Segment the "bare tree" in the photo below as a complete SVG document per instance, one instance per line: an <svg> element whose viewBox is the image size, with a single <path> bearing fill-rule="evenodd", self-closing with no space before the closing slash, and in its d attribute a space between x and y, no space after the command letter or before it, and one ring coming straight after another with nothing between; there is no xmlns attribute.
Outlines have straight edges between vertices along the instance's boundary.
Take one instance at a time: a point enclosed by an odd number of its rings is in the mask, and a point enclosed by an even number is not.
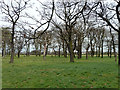
<svg viewBox="0 0 120 90"><path fill-rule="evenodd" d="M19 58L20 58L20 54L24 46L24 37L21 31L16 31L15 40L15 47L17 51L18 57Z"/></svg>
<svg viewBox="0 0 120 90"><path fill-rule="evenodd" d="M97 16L98 14L98 18L99 17L105 22L106 22L107 25L111 27L114 31L118 32L118 47L119 58L118 62L120 66L120 46L119 48L120 44L120 25L119 27L120 23L120 15L119 11L120 13L119 9L120 5L120 1L118 1L114 4L111 5L113 6L104 3L104 1L97 1L99 2L94 2L93 6L91 7L90 8L89 3L87 6L91 13L93 10L93 14L94 12ZM115 21L117 21L118 19L118 22ZM116 19L117 16L117 20Z"/></svg>
<svg viewBox="0 0 120 90"><path fill-rule="evenodd" d="M42 37L43 45L44 46L43 59L45 59L45 55L46 56L48 51L48 47L51 43L52 39L51 41L52 37L52 35L51 31L48 31L44 33Z"/></svg>
<svg viewBox="0 0 120 90"><path fill-rule="evenodd" d="M11 35L10 28L6 27L1 28L2 30L2 57L4 57L7 53L7 51L9 48L11 37Z"/></svg>
<svg viewBox="0 0 120 90"><path fill-rule="evenodd" d="M115 43L115 36L112 32L111 27L110 29L110 34L112 38L111 42L112 42L113 49L115 60L116 63L117 61L117 56Z"/></svg>
<svg viewBox="0 0 120 90"><path fill-rule="evenodd" d="M35 9L37 15L38 12L39 17L34 17L36 16L31 15L28 13L26 13L26 17L30 19L30 20L34 22L35 23L31 23L27 21L28 22L23 22L26 23L27 26L30 26L28 27L26 28L28 28L30 28L28 29L33 31L33 36L29 37L26 36L26 38L30 39L28 40L35 39L36 39L40 37L48 30L53 16L55 7L54 2L54 0L51 1L53 2L48 2L44 4L39 1L41 0L37 0L38 2L37 3L41 4L39 5L43 7L43 9L39 9L39 7L36 7L36 11ZM27 27L23 27L25 26L21 27L25 29L23 30L28 30L25 28Z"/></svg>
<svg viewBox="0 0 120 90"><path fill-rule="evenodd" d="M77 39L77 43L76 48L78 56L78 59L82 58L82 46L84 39L86 36L86 32L89 27L85 26L87 25L82 22L78 21L75 27L75 30L74 30L76 33Z"/></svg>
<svg viewBox="0 0 120 90"><path fill-rule="evenodd" d="M60 27L62 26L60 26L55 22L52 23L60 30L61 34L63 34L63 32L64 31L66 35L67 36L67 40L64 36L65 35L62 35L62 37L67 45L69 53L70 53L70 62L74 62L74 48L73 43L74 43L72 39L73 33L74 33L73 30L74 32L74 27L78 18L80 18L80 17L82 14L85 8L86 3L80 2L76 2L72 1L68 2L64 1L59 3L58 4L56 8L56 12L55 12L57 17L62 21L60 22L64 22L63 23L62 25L66 28L63 30L63 28ZM81 4L83 5L80 5Z"/></svg>
<svg viewBox="0 0 120 90"><path fill-rule="evenodd" d="M10 63L13 63L14 59L14 38L15 30L17 23L21 16L22 11L25 9L28 1L21 1L23 0L15 1L17 0L13 1L10 1L9 4L7 3L3 0L0 2L1 4L1 10L4 15L5 15L6 21L10 22L11 24L12 31L11 34L11 56Z"/></svg>
<svg viewBox="0 0 120 90"><path fill-rule="evenodd" d="M61 45L63 52L62 50L63 53L63 55L66 59L67 57L67 46L64 39L65 37L66 39L65 31L64 30L65 29L63 25L61 25L60 24L58 29L58 27L58 26L57 27L54 25L57 25L59 24L55 24L53 21L54 26L53 27L52 25L52 30L54 33L54 35L57 40L57 42L59 46L59 54L58 52L59 55L57 56L60 56L60 47ZM62 33L61 30L59 30L60 27L62 29L63 29ZM64 35L64 38L63 37Z"/></svg>

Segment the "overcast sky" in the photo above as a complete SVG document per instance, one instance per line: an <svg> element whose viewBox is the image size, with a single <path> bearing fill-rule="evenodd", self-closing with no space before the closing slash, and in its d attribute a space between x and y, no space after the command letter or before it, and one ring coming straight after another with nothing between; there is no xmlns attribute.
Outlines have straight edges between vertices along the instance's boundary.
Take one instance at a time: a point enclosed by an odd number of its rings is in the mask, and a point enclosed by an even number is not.
<svg viewBox="0 0 120 90"><path fill-rule="evenodd" d="M35 9L36 11L36 7L38 7L40 9L42 5L41 6L39 2L38 4L38 0L31 0L29 3L33 4L33 7L28 9L24 10L26 13L26 11L30 14L36 17L38 16L38 18L40 17L37 15ZM0 11L0 27L3 26L7 26L8 24L9 23L5 22L3 18L3 15ZM115 3L114 0L103 0L107 3ZM53 1L51 0L40 0L42 3L51 2ZM7 4L8 3L13 0L4 0ZM92 2L93 1L99 1L97 0L88 0ZM55 2L60 1L62 0L54 0ZM66 0L64 1L68 1L70 0ZM75 0L77 1L79 0ZM1 1L2 1L2 0L1 0Z"/></svg>

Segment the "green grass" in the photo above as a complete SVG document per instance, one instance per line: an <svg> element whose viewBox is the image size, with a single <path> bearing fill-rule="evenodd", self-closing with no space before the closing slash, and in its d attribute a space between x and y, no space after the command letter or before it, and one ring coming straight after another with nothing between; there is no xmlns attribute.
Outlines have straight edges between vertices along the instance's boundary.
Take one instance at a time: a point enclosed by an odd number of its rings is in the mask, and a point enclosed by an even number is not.
<svg viewBox="0 0 120 90"><path fill-rule="evenodd" d="M18 59L16 56L13 64L9 64L9 57L7 57L3 58L2 65L2 87L5 88L118 88L118 66L115 62L113 56L111 59L106 56L102 59L102 58L95 57L93 58L89 57L88 61L87 59L86 61L84 56L82 59L75 59L75 61L74 63L70 63L68 58L60 57L62 58L57 57L53 57L49 56L46 57L46 60L43 60L43 57L29 56L31 57L23 57L22 55L22 57Z"/></svg>

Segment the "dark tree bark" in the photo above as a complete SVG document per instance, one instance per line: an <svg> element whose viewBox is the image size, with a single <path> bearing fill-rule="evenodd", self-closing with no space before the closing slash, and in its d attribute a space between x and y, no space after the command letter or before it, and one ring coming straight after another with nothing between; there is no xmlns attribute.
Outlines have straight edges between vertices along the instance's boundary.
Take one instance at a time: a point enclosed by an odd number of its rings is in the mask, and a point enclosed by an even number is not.
<svg viewBox="0 0 120 90"><path fill-rule="evenodd" d="M112 41L113 47L114 57L116 57L116 49L114 39L113 35L112 37ZM115 61L116 61L116 60L115 59Z"/></svg>
<svg viewBox="0 0 120 90"><path fill-rule="evenodd" d="M91 50L91 57L95 56L94 55L93 45L92 40L90 40Z"/></svg>
<svg viewBox="0 0 120 90"><path fill-rule="evenodd" d="M82 58L82 47L81 42L79 46L78 47L78 51L77 49L78 53L78 59Z"/></svg>
<svg viewBox="0 0 120 90"><path fill-rule="evenodd" d="M77 47L78 51L77 49L78 53L78 59L80 59L80 53L81 55L80 50L80 38L78 36L78 49Z"/></svg>
<svg viewBox="0 0 120 90"><path fill-rule="evenodd" d="M70 62L74 62L74 54L73 49L72 40L70 40L69 48L70 58Z"/></svg>
<svg viewBox="0 0 120 90"><path fill-rule="evenodd" d="M26 56L29 56L30 54L30 43L27 44Z"/></svg>
<svg viewBox="0 0 120 90"><path fill-rule="evenodd" d="M71 33L72 35L72 30L70 26L69 25L69 29L71 29L69 33L69 42L68 47L70 55L70 62L74 62L74 54L72 42L72 37Z"/></svg>
<svg viewBox="0 0 120 90"><path fill-rule="evenodd" d="M82 44L81 35L81 33L79 37L78 35L78 45L77 50L78 52L77 51L78 57L78 59L82 58Z"/></svg>
<svg viewBox="0 0 120 90"><path fill-rule="evenodd" d="M4 44L2 46L2 57L5 57L6 53L5 54L6 50L6 42L4 40Z"/></svg>
<svg viewBox="0 0 120 90"><path fill-rule="evenodd" d="M118 61L119 67L120 65L120 27L119 25L118 36L118 55L119 53ZM120 8L120 2L119 0L117 7L116 5L116 9L117 17L120 25L120 10L117 9Z"/></svg>
<svg viewBox="0 0 120 90"><path fill-rule="evenodd" d="M115 60L116 63L117 61L117 56L115 47L114 36L111 31L111 27L110 30L110 32L112 39L111 43L112 42L113 49Z"/></svg>
<svg viewBox="0 0 120 90"><path fill-rule="evenodd" d="M102 33L101 38L101 58L103 58L104 51L103 53L103 51L104 39L105 30L103 29L102 28L101 35Z"/></svg>
<svg viewBox="0 0 120 90"><path fill-rule="evenodd" d="M64 40L62 40L62 44L63 54L65 58L65 52L64 54L65 51Z"/></svg>
<svg viewBox="0 0 120 90"><path fill-rule="evenodd" d="M65 48L64 57L67 58L67 46L65 46Z"/></svg>
<svg viewBox="0 0 120 90"><path fill-rule="evenodd" d="M59 45L58 55L60 58L60 53L61 45Z"/></svg>
<svg viewBox="0 0 120 90"><path fill-rule="evenodd" d="M109 50L110 51L108 46L108 57L110 56L109 53L110 53Z"/></svg>
<svg viewBox="0 0 120 90"><path fill-rule="evenodd" d="M4 57L4 49L2 49L2 57Z"/></svg>
<svg viewBox="0 0 120 90"><path fill-rule="evenodd" d="M18 51L18 58L20 58L20 51Z"/></svg>
<svg viewBox="0 0 120 90"><path fill-rule="evenodd" d="M80 58L82 58L82 42L80 45Z"/></svg>
<svg viewBox="0 0 120 90"><path fill-rule="evenodd" d="M97 48L98 48L96 44L96 58L98 53L97 52Z"/></svg>
<svg viewBox="0 0 120 90"><path fill-rule="evenodd" d="M13 63L14 59L14 35L15 27L15 23L13 21L12 32L11 39L12 37L11 42L11 55L10 62L8 63Z"/></svg>
<svg viewBox="0 0 120 90"><path fill-rule="evenodd" d="M100 46L98 47L99 51L98 57L100 57Z"/></svg>
<svg viewBox="0 0 120 90"><path fill-rule="evenodd" d="M110 49L109 44L109 40L107 40L107 45L108 49L107 53L109 58L109 47Z"/></svg>
<svg viewBox="0 0 120 90"><path fill-rule="evenodd" d="M6 56L5 55L5 48L3 48L2 51L2 57Z"/></svg>
<svg viewBox="0 0 120 90"><path fill-rule="evenodd" d="M47 56L48 52L48 46L50 45L47 45L46 52L45 51L45 56Z"/></svg>
<svg viewBox="0 0 120 90"><path fill-rule="evenodd" d="M102 48L101 54L101 58L103 58L103 43L104 41L102 39L102 43L101 50Z"/></svg>
<svg viewBox="0 0 120 90"><path fill-rule="evenodd" d="M110 59L112 55L112 51L111 40L110 42Z"/></svg>
<svg viewBox="0 0 120 90"><path fill-rule="evenodd" d="M119 56L118 54L119 58L118 56L119 60L118 63L120 67L120 28L119 26L118 38L118 52ZM119 1L119 3L120 3L120 2Z"/></svg>
<svg viewBox="0 0 120 90"><path fill-rule="evenodd" d="M86 59L88 59L88 51L90 46L89 43L86 49Z"/></svg>
<svg viewBox="0 0 120 90"><path fill-rule="evenodd" d="M6 46L4 42L4 45L2 47L2 57L5 57L6 53L5 54L6 50Z"/></svg>

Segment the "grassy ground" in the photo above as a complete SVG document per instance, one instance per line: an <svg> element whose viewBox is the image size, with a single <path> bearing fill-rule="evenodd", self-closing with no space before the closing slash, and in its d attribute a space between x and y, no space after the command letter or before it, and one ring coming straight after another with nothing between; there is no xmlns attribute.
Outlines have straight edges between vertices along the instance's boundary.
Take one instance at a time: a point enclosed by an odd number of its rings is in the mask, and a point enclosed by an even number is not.
<svg viewBox="0 0 120 90"><path fill-rule="evenodd" d="M118 66L115 62L113 56L111 59L106 56L102 59L97 57L91 58L90 56L88 60L85 60L85 57L81 58L83 59L75 59L75 63L70 63L68 58L60 57L62 58L57 57L53 57L49 56L46 57L46 60L43 60L43 58L38 56L39 57L34 56L26 57L22 57L18 59L16 56L14 64L9 64L9 57L7 57L3 58L2 65L2 87L5 88L118 88Z"/></svg>

